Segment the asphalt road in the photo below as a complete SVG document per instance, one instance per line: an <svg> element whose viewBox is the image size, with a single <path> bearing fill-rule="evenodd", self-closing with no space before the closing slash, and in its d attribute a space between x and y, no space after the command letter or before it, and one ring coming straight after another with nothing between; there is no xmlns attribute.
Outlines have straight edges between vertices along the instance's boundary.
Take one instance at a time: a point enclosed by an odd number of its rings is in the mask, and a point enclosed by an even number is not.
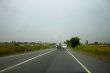
<svg viewBox="0 0 110 73"><path fill-rule="evenodd" d="M110 64L105 63L101 61L86 55L76 52L69 50L70 49L64 50L51 49L47 49L45 50L34 52L28 53L17 55L5 57L0 57L0 73L110 73Z"/></svg>

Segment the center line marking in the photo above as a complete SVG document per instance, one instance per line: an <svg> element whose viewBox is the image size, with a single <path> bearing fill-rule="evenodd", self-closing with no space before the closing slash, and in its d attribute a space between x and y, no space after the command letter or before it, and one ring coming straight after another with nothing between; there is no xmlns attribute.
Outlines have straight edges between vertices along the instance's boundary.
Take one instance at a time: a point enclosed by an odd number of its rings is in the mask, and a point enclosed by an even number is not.
<svg viewBox="0 0 110 73"><path fill-rule="evenodd" d="M0 73L2 73L6 71L16 67L28 62L32 60L40 57L47 54L52 52L56 50L57 49L53 50L50 51L39 55L29 59L19 63L8 67L4 69L0 70Z"/></svg>
<svg viewBox="0 0 110 73"><path fill-rule="evenodd" d="M67 52L78 62L81 66L83 68L88 72L86 73L91 73L91 71L85 66L83 65L85 64L83 64L71 53L66 49Z"/></svg>

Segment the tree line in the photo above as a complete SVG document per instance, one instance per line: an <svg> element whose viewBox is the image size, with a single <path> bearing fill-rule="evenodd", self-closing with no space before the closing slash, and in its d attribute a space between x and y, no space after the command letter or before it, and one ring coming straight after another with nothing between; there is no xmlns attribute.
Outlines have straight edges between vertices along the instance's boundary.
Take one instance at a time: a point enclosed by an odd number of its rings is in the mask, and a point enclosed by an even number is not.
<svg viewBox="0 0 110 73"><path fill-rule="evenodd" d="M78 37L73 37L69 40L66 40L66 42L67 46L76 47L78 45L80 45L80 38Z"/></svg>

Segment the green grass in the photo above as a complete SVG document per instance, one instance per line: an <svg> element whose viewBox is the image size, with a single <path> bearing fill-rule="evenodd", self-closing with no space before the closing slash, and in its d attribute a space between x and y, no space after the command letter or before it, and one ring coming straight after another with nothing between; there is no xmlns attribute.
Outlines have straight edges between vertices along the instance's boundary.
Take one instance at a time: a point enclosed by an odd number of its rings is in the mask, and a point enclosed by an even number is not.
<svg viewBox="0 0 110 73"><path fill-rule="evenodd" d="M24 53L26 49L26 52L29 52L39 50L50 48L54 47L52 46L54 45L46 44L47 45L37 44L32 46L30 45L16 46L12 44L7 44L9 45L0 45L0 56L5 56L15 54Z"/></svg>
<svg viewBox="0 0 110 73"><path fill-rule="evenodd" d="M72 48L78 51L78 50L81 51L79 50L91 53L103 55L110 56L110 45L80 45L78 46L74 48Z"/></svg>
<svg viewBox="0 0 110 73"><path fill-rule="evenodd" d="M73 50L82 52L96 57L100 59L110 63L110 45L80 45L74 48L72 48Z"/></svg>

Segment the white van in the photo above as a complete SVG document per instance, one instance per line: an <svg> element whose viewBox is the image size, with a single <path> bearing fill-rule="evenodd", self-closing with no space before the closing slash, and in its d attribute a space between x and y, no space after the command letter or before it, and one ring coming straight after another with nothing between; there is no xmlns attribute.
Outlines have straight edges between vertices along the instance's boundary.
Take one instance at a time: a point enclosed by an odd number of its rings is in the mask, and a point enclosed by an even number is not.
<svg viewBox="0 0 110 73"><path fill-rule="evenodd" d="M68 48L67 47L67 44L63 44L62 47L64 49Z"/></svg>

